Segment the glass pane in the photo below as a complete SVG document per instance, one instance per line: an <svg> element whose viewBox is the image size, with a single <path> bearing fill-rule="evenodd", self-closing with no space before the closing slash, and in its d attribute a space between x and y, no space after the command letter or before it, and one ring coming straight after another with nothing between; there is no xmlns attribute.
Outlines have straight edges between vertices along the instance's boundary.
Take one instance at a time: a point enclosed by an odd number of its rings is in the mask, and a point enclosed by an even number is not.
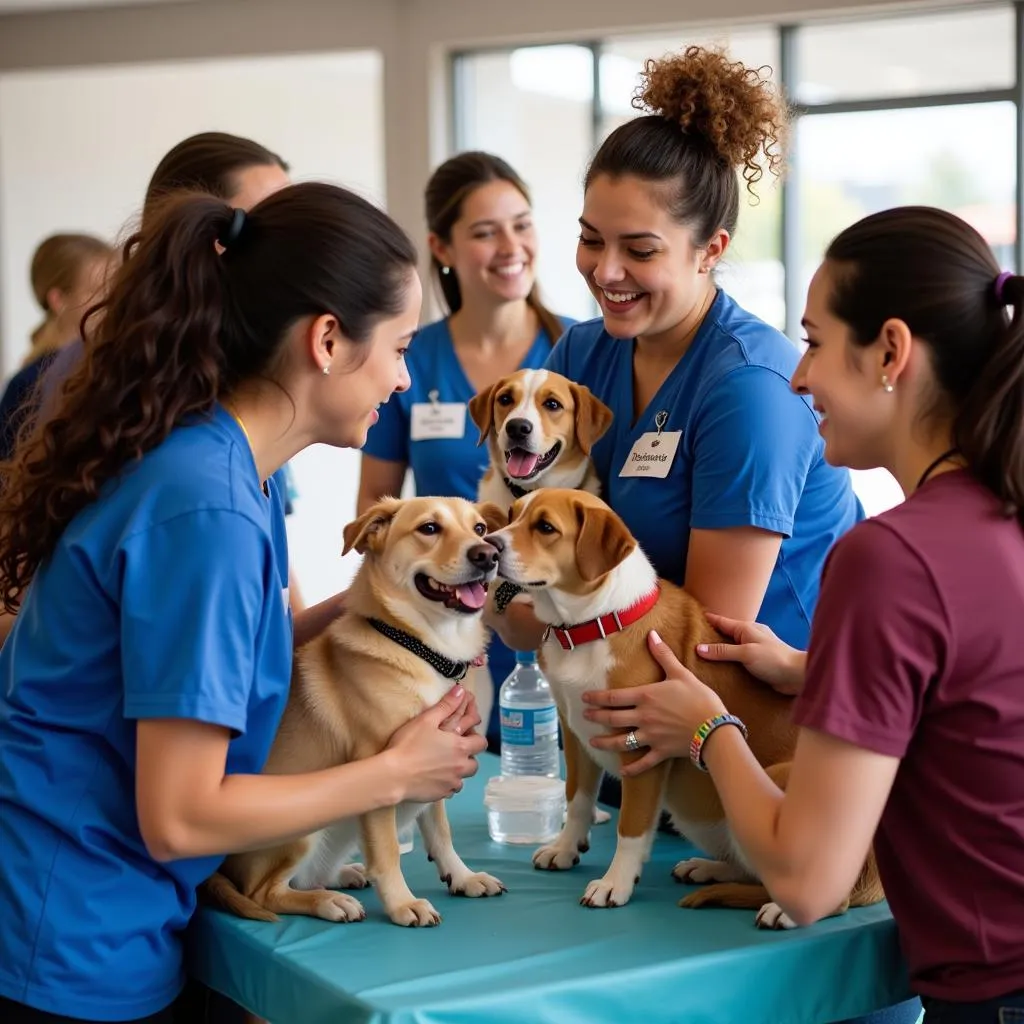
<svg viewBox="0 0 1024 1024"><path fill-rule="evenodd" d="M1014 80L1014 19L1011 4L992 7L868 21L846 21L800 27L797 34L797 102L810 104L859 99L913 96L1012 87Z"/></svg>
<svg viewBox="0 0 1024 1024"><path fill-rule="evenodd" d="M457 143L458 149L481 149L502 156L517 170L531 190L539 241L538 278L545 301L555 312L584 319L596 315L596 307L574 264L582 195L582 181L592 148L593 56L587 47L566 45L520 48L509 52L477 54L459 58L456 65Z"/></svg>
<svg viewBox="0 0 1024 1024"><path fill-rule="evenodd" d="M601 138L637 114L631 103L645 59L683 50L688 45L722 46L734 58L749 66L775 68L778 61L778 35L773 27L746 27L741 29L690 32L654 37L621 37L608 40L603 46L600 63L602 121ZM758 200L753 200L743 186L737 233L717 273L718 283L743 306L771 324L783 328L785 320L783 274L780 249L781 189L766 176L757 187Z"/></svg>

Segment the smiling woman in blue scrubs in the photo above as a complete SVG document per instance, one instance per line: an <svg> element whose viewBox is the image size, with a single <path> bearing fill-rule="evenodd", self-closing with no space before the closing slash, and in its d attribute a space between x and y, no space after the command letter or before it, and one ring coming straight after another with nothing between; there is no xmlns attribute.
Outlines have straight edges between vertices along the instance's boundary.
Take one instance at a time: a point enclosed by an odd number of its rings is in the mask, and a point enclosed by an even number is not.
<svg viewBox="0 0 1024 1024"><path fill-rule="evenodd" d="M411 389L394 396L384 408L364 447L358 503L360 513L385 494L400 494L407 468L412 469L417 495L453 495L475 500L488 460L487 448L477 445L478 431L467 415L467 403L477 393L517 369L543 366L560 334L574 321L550 313L540 300L535 279L537 240L527 187L506 161L487 153L465 151L437 167L426 187L425 199L433 266L450 315L419 330L409 354ZM488 670L496 689L515 665L513 653L495 638L488 649ZM496 701L480 687L477 692L492 748L498 748L499 730ZM442 415L422 417L432 406Z"/></svg>
<svg viewBox="0 0 1024 1024"><path fill-rule="evenodd" d="M171 1006L183 984L182 940L200 885L227 852L269 846L343 818L411 799L422 803L448 796L471 773L484 740L440 728L467 703L458 689L397 732L385 752L360 762L291 777L260 774L289 692L293 646L282 497L267 480L286 461L312 443L359 448L388 395L409 385L403 355L418 321L421 293L412 244L392 220L365 200L334 186L309 183L283 188L246 213L214 197L179 196L146 223L117 277L89 345L52 414L5 467L0 506L0 593L8 610L21 609L0 658L0 1018L10 1024L89 1021L171 1023Z"/></svg>
<svg viewBox="0 0 1024 1024"><path fill-rule="evenodd" d="M735 618L762 621L793 646L805 648L825 557L834 542L863 516L846 471L827 465L816 414L808 398L794 395L788 383L800 357L795 346L777 330L746 311L716 285L714 274L736 230L743 177L749 189L782 162L778 149L786 120L785 105L760 74L715 52L691 46L683 54L648 63L641 100L650 112L619 127L603 142L586 175L577 266L601 307L602 317L569 329L546 365L588 387L616 413L611 429L592 449L604 497L623 518L662 576L684 585L708 610ZM532 648L540 636L527 606L513 605L492 623L514 647ZM920 1007L914 1003L891 1011L890 1022L914 1021Z"/></svg>

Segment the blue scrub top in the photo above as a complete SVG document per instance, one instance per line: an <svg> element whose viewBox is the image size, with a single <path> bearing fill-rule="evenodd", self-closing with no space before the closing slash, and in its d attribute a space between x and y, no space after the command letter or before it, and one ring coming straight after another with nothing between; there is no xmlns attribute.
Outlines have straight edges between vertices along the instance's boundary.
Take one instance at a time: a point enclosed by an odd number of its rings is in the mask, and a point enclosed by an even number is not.
<svg viewBox="0 0 1024 1024"><path fill-rule="evenodd" d="M609 431L593 448L593 459L602 484L602 496L624 520L662 577L683 584L690 530L755 526L784 537L758 617L786 642L805 650L825 558L834 541L864 516L847 471L826 464L816 414L808 398L793 394L788 383L800 358L794 345L782 334L740 307L720 290L691 345L634 424L632 342L610 337L600 318L570 328L553 351L546 367L588 386L616 415ZM679 446L666 478L619 477L634 444L645 432L657 433L657 414L666 413L663 431L682 431Z"/></svg>
<svg viewBox="0 0 1024 1024"><path fill-rule="evenodd" d="M286 592L288 573L282 500L272 480L265 495L247 441L235 420L219 405L211 416L178 428L73 519L30 586L13 630L0 655L0 995L52 1013L99 1020L132 1019L156 1013L173 1001L183 982L181 938L195 907L195 889L222 861L216 856L158 864L147 852L140 833L135 800L136 722L148 718L187 718L231 729L227 765L229 773L258 773L263 767L287 697L292 661L292 632Z"/></svg>

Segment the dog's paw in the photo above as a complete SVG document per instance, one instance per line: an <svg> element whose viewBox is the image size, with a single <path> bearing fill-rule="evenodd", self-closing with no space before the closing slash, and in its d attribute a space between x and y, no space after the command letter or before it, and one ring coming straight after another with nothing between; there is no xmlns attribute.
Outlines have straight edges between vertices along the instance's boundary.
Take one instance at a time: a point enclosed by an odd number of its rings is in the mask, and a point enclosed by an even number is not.
<svg viewBox="0 0 1024 1024"><path fill-rule="evenodd" d="M338 923L354 922L365 920L366 912L360 901L344 893L325 891L317 900L315 906L315 916L328 921Z"/></svg>
<svg viewBox="0 0 1024 1024"><path fill-rule="evenodd" d="M449 892L453 895L473 898L494 896L498 896L508 890L500 880L484 872L467 873L463 878L448 881Z"/></svg>
<svg viewBox="0 0 1024 1024"><path fill-rule="evenodd" d="M441 923L441 916L427 899L415 899L409 902L401 904L389 911L389 916L393 923L405 927L433 927Z"/></svg>
<svg viewBox="0 0 1024 1024"><path fill-rule="evenodd" d="M705 858L693 857L676 864L672 871L672 876L676 881L686 884L702 884L716 882L735 882L747 880L748 876L742 869L726 862Z"/></svg>
<svg viewBox="0 0 1024 1024"><path fill-rule="evenodd" d="M757 913L755 921L756 927L767 930L774 930L793 929L799 926L774 902L770 902L763 905Z"/></svg>
<svg viewBox="0 0 1024 1024"><path fill-rule="evenodd" d="M609 873L602 879L591 881L588 885L580 901L581 905L596 908L606 908L619 907L625 905L631 897L635 884L633 880L618 879Z"/></svg>
<svg viewBox="0 0 1024 1024"><path fill-rule="evenodd" d="M592 823L595 825L599 825L604 824L611 820L611 814L607 811L595 806L592 813Z"/></svg>
<svg viewBox="0 0 1024 1024"><path fill-rule="evenodd" d="M371 884L367 876L365 866L360 863L350 863L342 866L339 872L338 883L337 887L343 889L362 889L367 887Z"/></svg>
<svg viewBox="0 0 1024 1024"><path fill-rule="evenodd" d="M541 847L534 852L532 860L535 869L553 871L570 869L580 862L579 849L562 842L558 841Z"/></svg>

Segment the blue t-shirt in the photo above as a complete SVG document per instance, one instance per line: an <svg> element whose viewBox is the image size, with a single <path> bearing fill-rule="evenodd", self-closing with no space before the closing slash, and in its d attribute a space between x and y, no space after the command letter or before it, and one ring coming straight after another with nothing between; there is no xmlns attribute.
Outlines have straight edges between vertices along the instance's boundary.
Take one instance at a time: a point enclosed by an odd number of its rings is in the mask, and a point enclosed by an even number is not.
<svg viewBox="0 0 1024 1024"><path fill-rule="evenodd" d="M447 320L439 320L422 328L416 335L406 357L411 383L408 391L394 395L379 410L379 420L370 430L363 452L384 460L404 463L412 468L417 495L424 496L456 496L476 501L481 480L489 463L487 445L477 445L479 432L466 410L464 435L458 438L411 440L412 406L433 401L466 405L476 393L456 355ZM488 649L489 668L495 686L499 687L515 665L514 654L494 636ZM519 368L538 368L543 366L556 340L541 328ZM495 701L487 734L493 738L499 731L498 709ZM569 327L574 321L560 316L563 327Z"/></svg>
<svg viewBox="0 0 1024 1024"><path fill-rule="evenodd" d="M690 530L752 526L783 535L783 541L758 617L786 642L805 650L825 557L835 540L864 516L847 471L827 465L812 403L791 391L789 381L800 356L786 337L739 306L720 290L688 349L634 425L632 342L611 338L599 318L571 328L553 351L546 367L589 387L616 414L609 432L595 444L592 455L602 484L602 496L622 517L661 576L683 584ZM662 430L682 432L667 478L620 477L635 442L646 432L657 433L656 416L667 414Z"/></svg>
<svg viewBox="0 0 1024 1024"><path fill-rule="evenodd" d="M288 575L282 504L273 481L263 493L246 437L222 407L211 416L176 430L73 519L30 586L0 659L0 995L52 1013L100 1020L131 1019L156 1013L173 1001L183 982L181 936L195 908L195 889L223 860L217 856L163 863L152 860L141 838L135 802L136 721L147 718L190 718L232 729L226 771L255 774L263 767L287 697L292 659L292 629L285 591Z"/></svg>

